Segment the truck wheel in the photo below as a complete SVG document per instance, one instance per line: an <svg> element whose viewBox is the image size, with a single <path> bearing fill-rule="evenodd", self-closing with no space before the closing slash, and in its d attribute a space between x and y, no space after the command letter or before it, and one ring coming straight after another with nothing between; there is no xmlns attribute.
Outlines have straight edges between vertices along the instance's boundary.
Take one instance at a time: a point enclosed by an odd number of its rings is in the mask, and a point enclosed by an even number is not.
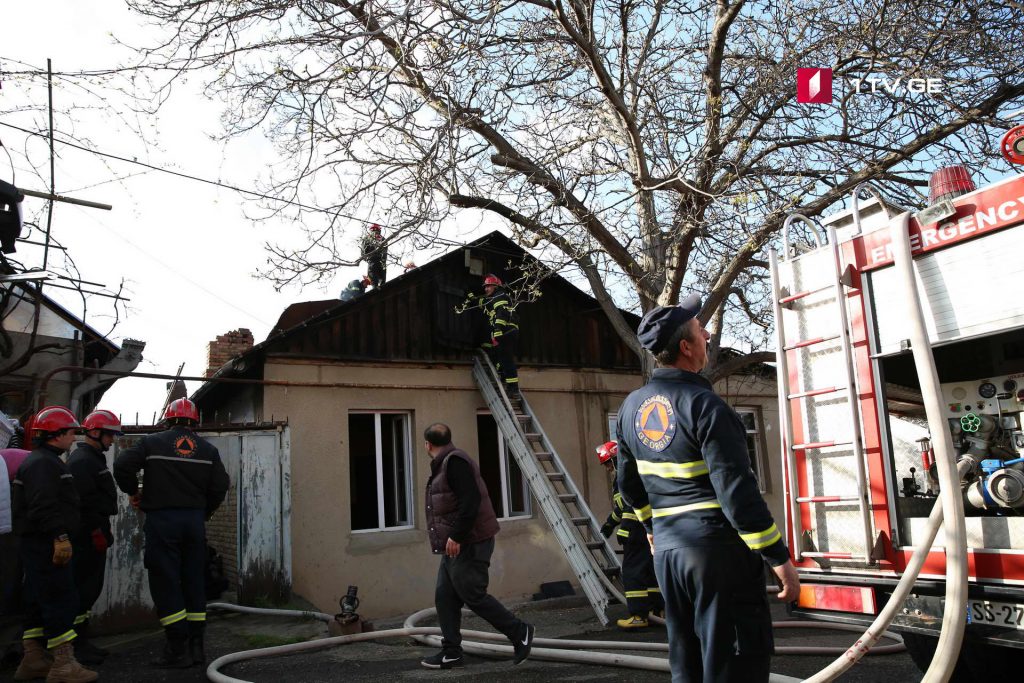
<svg viewBox="0 0 1024 683"><path fill-rule="evenodd" d="M901 631L909 656L921 672L926 672L932 661L939 637ZM949 679L950 683L973 683L975 679L961 656L958 660L951 677Z"/></svg>

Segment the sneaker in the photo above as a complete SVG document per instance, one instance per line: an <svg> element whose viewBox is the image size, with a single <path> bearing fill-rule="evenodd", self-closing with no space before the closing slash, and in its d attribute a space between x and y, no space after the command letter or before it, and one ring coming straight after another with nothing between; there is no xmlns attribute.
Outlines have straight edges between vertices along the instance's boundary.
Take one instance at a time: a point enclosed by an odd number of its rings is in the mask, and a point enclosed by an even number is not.
<svg viewBox="0 0 1024 683"><path fill-rule="evenodd" d="M421 660L421 665L426 668L433 669L448 669L463 665L464 659L461 653L455 654L448 652L442 651Z"/></svg>
<svg viewBox="0 0 1024 683"><path fill-rule="evenodd" d="M531 624L524 624L525 631L522 637L513 642L514 650L514 665L518 665L525 661L530 655L535 634L535 627Z"/></svg>
<svg viewBox="0 0 1024 683"><path fill-rule="evenodd" d="M620 619L616 621L618 628L625 630L631 630L648 627L649 623L647 618L636 615L632 615L625 619Z"/></svg>

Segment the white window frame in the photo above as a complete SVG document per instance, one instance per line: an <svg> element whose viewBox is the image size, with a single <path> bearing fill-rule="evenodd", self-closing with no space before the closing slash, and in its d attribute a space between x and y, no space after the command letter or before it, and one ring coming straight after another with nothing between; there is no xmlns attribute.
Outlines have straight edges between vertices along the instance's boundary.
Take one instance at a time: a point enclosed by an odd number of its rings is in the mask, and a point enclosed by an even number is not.
<svg viewBox="0 0 1024 683"><path fill-rule="evenodd" d="M415 528L415 521L412 479L412 450L411 433L412 415L411 411L391 410L351 410L347 415L374 415L375 464L376 472L378 527L366 529L351 529L351 533L356 534L387 532L407 530ZM382 415L404 415L404 436L406 444L405 453L406 464L405 471L410 475L406 477L404 493L406 497L409 520L408 524L396 526L385 526L385 508L383 472L383 452ZM391 490L397 496L399 484L396 479Z"/></svg>
<svg viewBox="0 0 1024 683"><path fill-rule="evenodd" d="M759 406L738 406L733 409L739 414L752 414L755 427L752 431L744 425L747 436L752 437L755 448L754 454L756 467L755 472L759 490L763 494L768 492L768 473L766 469L766 463L764 439L764 421Z"/></svg>
<svg viewBox="0 0 1024 683"><path fill-rule="evenodd" d="M617 441L617 435L618 411L610 412L607 415L608 441Z"/></svg>
<svg viewBox="0 0 1024 683"><path fill-rule="evenodd" d="M501 491L503 516L497 518L501 521L510 521L531 518L533 517L532 499L532 492L528 484L525 474L520 471L523 489L523 498L526 508L524 513L511 515L510 504L511 493L510 486L510 481L508 476L509 460L512 456L507 447L507 443L499 429L497 429L500 482L499 483ZM479 411L478 415L490 416L493 420L493 414L489 411Z"/></svg>

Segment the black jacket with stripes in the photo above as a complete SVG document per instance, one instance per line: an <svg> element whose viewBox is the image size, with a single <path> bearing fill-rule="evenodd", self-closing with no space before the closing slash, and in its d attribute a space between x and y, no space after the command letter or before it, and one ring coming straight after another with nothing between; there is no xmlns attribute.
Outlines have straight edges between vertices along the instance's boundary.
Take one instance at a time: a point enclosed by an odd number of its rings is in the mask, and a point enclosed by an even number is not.
<svg viewBox="0 0 1024 683"><path fill-rule="evenodd" d="M123 451L114 462L114 477L119 489L132 496L138 489L137 472L144 470L142 495L140 507L145 511L173 508L203 509L208 517L220 506L229 488L230 482L217 449L185 426L175 426L165 431L144 436L133 446Z"/></svg>
<svg viewBox="0 0 1024 683"><path fill-rule="evenodd" d="M30 453L19 467L12 485L12 499L13 531L20 535L38 535L52 539L64 534L71 534L77 529L79 522L79 498L74 485L73 477L67 466L60 457L64 452L47 445L41 445Z"/></svg>
<svg viewBox="0 0 1024 683"><path fill-rule="evenodd" d="M673 368L657 368L648 384L630 394L620 409L617 422L618 458L618 485L622 495L648 529L653 529L656 550L744 542L751 550L761 553L774 567L789 560L789 552L761 494L749 460L745 429L737 414L713 390L709 381L698 374Z"/></svg>
<svg viewBox="0 0 1024 683"><path fill-rule="evenodd" d="M79 496L81 520L79 527L76 531L81 535L90 535L94 529L101 529L108 541L112 541L110 517L118 513L117 493L112 474L107 466L105 454L84 441L68 457L68 467L74 478L74 483Z"/></svg>

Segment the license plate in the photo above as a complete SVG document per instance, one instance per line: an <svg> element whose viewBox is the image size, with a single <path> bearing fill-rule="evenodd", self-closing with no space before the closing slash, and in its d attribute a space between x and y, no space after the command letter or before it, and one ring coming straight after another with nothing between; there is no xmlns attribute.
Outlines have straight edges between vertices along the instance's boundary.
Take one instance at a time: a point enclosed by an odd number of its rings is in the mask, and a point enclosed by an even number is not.
<svg viewBox="0 0 1024 683"><path fill-rule="evenodd" d="M972 622L1001 627L1009 627L1024 631L1024 605L976 600L970 600L969 605L970 618Z"/></svg>

